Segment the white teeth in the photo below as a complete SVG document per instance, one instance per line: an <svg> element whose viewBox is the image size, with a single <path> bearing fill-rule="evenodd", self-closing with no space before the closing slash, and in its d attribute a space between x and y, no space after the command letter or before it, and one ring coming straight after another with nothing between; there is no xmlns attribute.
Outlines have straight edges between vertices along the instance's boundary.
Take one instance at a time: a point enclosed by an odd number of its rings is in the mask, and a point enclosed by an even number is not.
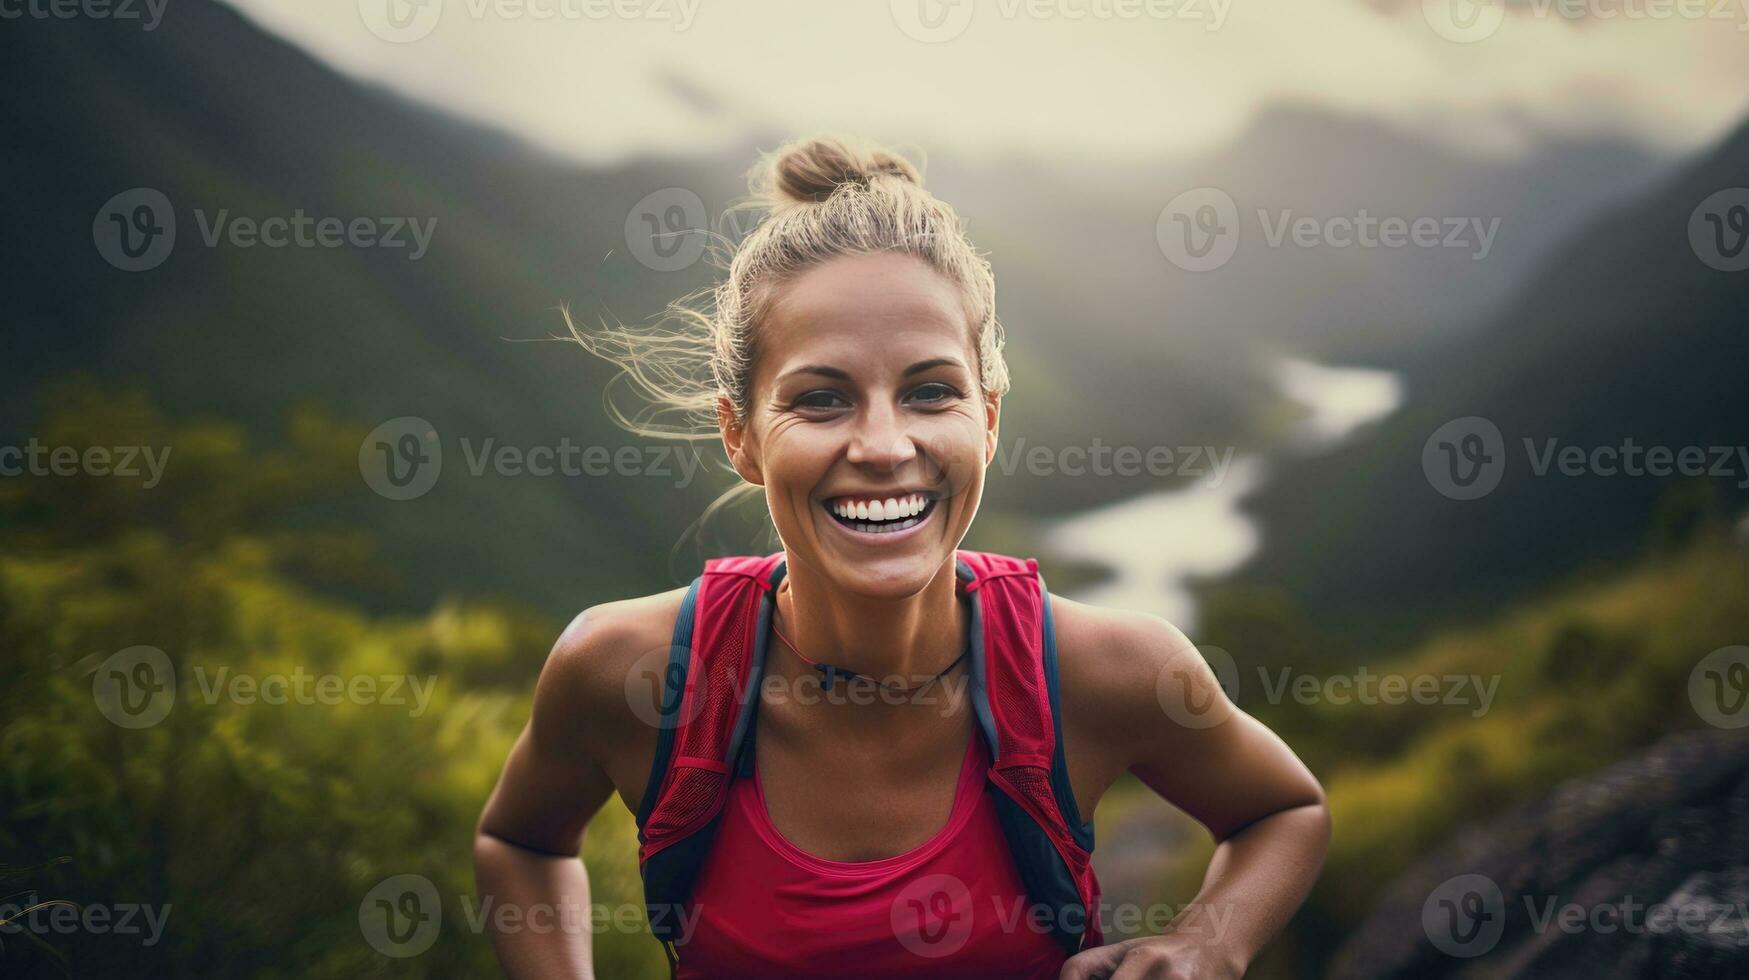
<svg viewBox="0 0 1749 980"><path fill-rule="evenodd" d="M924 494L909 494L902 497L854 501L846 499L839 499L831 504L830 509L835 515L850 521L882 522L879 529L884 531L901 530L915 523L914 519L930 505L930 499Z"/></svg>

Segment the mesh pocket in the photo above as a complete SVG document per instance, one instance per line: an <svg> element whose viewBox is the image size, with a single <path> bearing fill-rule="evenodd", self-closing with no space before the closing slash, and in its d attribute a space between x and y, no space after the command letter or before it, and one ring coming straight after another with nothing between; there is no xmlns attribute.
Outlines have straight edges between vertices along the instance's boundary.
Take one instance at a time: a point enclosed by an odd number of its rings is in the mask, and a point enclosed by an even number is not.
<svg viewBox="0 0 1749 980"><path fill-rule="evenodd" d="M657 809L656 816L646 828L646 835L653 844L658 844L670 835L682 832L707 814L715 800L726 778L725 773L703 768L676 765L672 771L672 781L661 804Z"/></svg>
<svg viewBox="0 0 1749 980"><path fill-rule="evenodd" d="M1015 789L1036 805L1043 812L1048 814L1058 812L1049 774L1040 768L1029 766L1016 766L1003 769L1002 774Z"/></svg>

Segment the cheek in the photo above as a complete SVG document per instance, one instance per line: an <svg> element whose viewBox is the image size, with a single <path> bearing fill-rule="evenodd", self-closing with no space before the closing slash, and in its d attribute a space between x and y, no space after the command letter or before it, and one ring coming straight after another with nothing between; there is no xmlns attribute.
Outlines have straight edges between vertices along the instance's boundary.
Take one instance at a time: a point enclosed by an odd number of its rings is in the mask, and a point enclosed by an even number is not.
<svg viewBox="0 0 1749 980"><path fill-rule="evenodd" d="M797 420L785 419L768 428L761 442L762 458L769 483L803 492L822 476L837 453L841 437L824 426L803 424Z"/></svg>
<svg viewBox="0 0 1749 980"><path fill-rule="evenodd" d="M976 480L983 471L988 442L986 430L980 418L958 413L950 413L929 419L919 424L916 438L933 470L942 471L956 489Z"/></svg>

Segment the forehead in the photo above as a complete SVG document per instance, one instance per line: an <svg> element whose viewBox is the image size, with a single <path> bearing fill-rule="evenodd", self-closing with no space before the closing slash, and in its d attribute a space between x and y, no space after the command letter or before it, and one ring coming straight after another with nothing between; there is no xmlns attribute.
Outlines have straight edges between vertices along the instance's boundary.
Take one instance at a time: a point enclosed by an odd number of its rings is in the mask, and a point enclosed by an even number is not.
<svg viewBox="0 0 1749 980"><path fill-rule="evenodd" d="M813 267L779 289L761 325L762 362L774 367L783 361L852 346L869 353L868 344L879 339L885 349L899 348L913 352L920 348L963 355L971 348L971 328L959 288L916 256L889 252L838 257Z"/></svg>

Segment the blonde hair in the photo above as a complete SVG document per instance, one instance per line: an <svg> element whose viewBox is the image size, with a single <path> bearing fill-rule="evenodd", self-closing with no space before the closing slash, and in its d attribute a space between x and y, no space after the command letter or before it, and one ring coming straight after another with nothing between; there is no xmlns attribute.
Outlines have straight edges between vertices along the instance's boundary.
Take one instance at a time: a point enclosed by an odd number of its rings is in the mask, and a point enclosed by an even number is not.
<svg viewBox="0 0 1749 980"><path fill-rule="evenodd" d="M634 416L628 416L604 393L610 414L624 427L638 434L707 439L718 435L718 398L727 398L736 425L747 420L760 325L780 287L811 268L837 256L893 252L915 255L960 288L975 336L981 387L987 395L1000 396L1009 389L1003 332L995 312L994 276L989 261L971 245L957 212L924 189L920 171L907 159L885 148L840 137L818 137L792 142L764 156L748 175L752 199L744 206L765 211L764 217L742 241L721 246L726 275L720 284L672 303L654 328L640 331L616 326L585 334L565 312L572 339L591 352L615 363L648 404Z"/></svg>

